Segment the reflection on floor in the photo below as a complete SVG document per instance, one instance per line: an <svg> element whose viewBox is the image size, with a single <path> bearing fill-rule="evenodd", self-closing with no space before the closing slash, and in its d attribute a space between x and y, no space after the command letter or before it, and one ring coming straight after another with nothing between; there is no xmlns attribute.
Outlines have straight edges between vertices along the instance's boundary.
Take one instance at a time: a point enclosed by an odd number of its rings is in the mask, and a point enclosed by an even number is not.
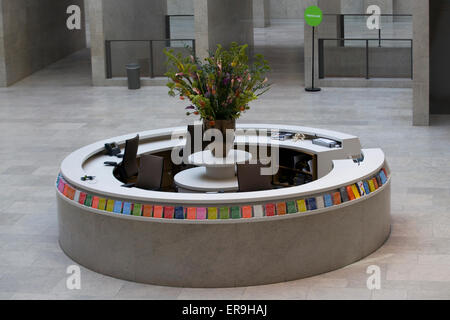
<svg viewBox="0 0 450 320"><path fill-rule="evenodd" d="M90 81L88 51L82 51L39 72L12 87L0 90L0 203L0 299L80 299L117 298L148 299L261 299L381 299L450 298L450 124L449 117L434 118L432 128L412 127L412 91L408 89L354 89L326 88L319 94L306 94L297 75L301 73L301 51L291 43L298 41L276 31L259 30L258 42L266 32L266 43L286 42L281 50L263 48L274 66L272 90L260 100L251 104L252 109L243 117L242 122L292 124L330 129L359 135L365 148L382 148L386 154L393 173L392 194L392 236L382 248L367 258L348 267L312 278L266 286L223 289L202 289L172 288L138 284L106 277L82 268L82 290L69 291L66 287L66 268L74 262L65 256L58 246L54 183L61 161L73 150L98 140L138 131L185 124L194 119L185 117L183 102L169 97L165 87L146 87L134 92L120 87L93 88ZM368 265L378 265L381 269L381 290L369 291L366 286ZM294 26L288 34L295 35ZM291 56L288 62L282 54Z"/></svg>

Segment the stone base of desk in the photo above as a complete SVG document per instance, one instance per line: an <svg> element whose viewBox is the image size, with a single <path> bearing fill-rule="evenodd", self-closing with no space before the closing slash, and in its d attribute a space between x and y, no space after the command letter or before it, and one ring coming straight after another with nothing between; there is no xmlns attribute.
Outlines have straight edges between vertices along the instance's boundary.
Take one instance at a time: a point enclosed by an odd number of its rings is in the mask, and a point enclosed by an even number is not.
<svg viewBox="0 0 450 320"><path fill-rule="evenodd" d="M231 221L182 221L127 217L120 215L94 213L89 209L74 205L61 195L57 194L60 245L64 252L76 262L96 272L125 280L157 285L184 287L233 287L259 285L295 280L331 271L353 263L367 256L379 248L388 238L390 231L390 182L373 194L341 206L336 206L325 211L306 215L296 214L280 217Z"/></svg>

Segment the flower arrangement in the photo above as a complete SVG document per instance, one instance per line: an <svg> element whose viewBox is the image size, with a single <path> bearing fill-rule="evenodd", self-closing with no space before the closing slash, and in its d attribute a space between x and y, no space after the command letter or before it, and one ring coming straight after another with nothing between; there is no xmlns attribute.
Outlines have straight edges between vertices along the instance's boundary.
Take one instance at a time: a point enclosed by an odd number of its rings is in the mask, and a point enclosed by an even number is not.
<svg viewBox="0 0 450 320"><path fill-rule="evenodd" d="M170 96L179 95L181 100L189 100L190 104L186 109L188 115L197 115L205 121L209 121L210 125L214 126L214 122L218 120L234 120L239 118L243 112L250 109L249 102L255 100L269 89L270 85L265 75L270 69L269 65L262 55L256 55L252 66L248 65L247 45L239 45L233 42L227 51L219 44L217 50L202 62L192 56L184 57L179 54L175 55L172 50L164 52L168 57L169 71L165 74L170 80L167 84Z"/></svg>

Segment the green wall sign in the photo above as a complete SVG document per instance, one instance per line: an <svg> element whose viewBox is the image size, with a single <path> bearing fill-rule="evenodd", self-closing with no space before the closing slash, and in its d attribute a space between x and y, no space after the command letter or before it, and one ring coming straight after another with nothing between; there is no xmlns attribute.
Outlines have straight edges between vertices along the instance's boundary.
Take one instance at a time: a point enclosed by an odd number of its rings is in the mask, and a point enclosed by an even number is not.
<svg viewBox="0 0 450 320"><path fill-rule="evenodd" d="M323 15L322 11L319 7L315 6L309 6L305 11L304 16L306 23L312 27L316 27L320 25L323 19Z"/></svg>

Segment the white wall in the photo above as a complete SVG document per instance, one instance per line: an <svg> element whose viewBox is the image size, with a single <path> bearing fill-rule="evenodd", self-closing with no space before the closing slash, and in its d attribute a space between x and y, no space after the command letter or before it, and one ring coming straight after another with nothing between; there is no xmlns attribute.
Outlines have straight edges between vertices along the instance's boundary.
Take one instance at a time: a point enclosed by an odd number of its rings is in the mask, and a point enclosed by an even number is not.
<svg viewBox="0 0 450 320"><path fill-rule="evenodd" d="M189 15L194 14L194 1L192 0L167 0L167 11L169 15L185 15L183 14Z"/></svg>
<svg viewBox="0 0 450 320"><path fill-rule="evenodd" d="M303 19L304 13L304 0L270 0L270 19Z"/></svg>

